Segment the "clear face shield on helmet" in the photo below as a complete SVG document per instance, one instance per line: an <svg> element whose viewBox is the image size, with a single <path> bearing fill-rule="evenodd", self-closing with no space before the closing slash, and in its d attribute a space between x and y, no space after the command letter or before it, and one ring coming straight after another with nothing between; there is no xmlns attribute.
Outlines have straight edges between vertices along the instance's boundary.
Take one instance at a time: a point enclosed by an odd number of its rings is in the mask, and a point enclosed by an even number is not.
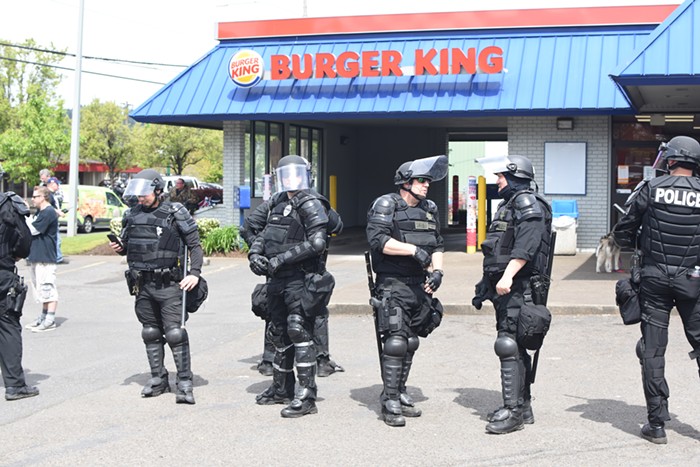
<svg viewBox="0 0 700 467"><path fill-rule="evenodd" d="M412 162L407 171L407 173L411 173L410 178L426 178L433 182L444 179L447 175L449 166L448 159L445 155L442 155L419 159Z"/></svg>
<svg viewBox="0 0 700 467"><path fill-rule="evenodd" d="M309 172L307 166L303 164L286 164L285 166L279 167L275 170L275 183L277 192L282 192L297 191L310 188Z"/></svg>
<svg viewBox="0 0 700 467"><path fill-rule="evenodd" d="M509 173L512 163L508 157L504 155L498 155L496 156L489 156L477 159L476 158L476 162L480 164L483 168L485 173L489 173L494 174L503 173L501 174Z"/></svg>
<svg viewBox="0 0 700 467"><path fill-rule="evenodd" d="M154 181L142 178L134 178L129 181L122 196L126 204L131 207L135 206L138 202L138 196L146 196L154 192L153 182Z"/></svg>
<svg viewBox="0 0 700 467"><path fill-rule="evenodd" d="M659 147L657 156L653 164L653 168L656 170L666 172L668 171L668 164L666 160L665 155L668 149L668 144L663 141Z"/></svg>

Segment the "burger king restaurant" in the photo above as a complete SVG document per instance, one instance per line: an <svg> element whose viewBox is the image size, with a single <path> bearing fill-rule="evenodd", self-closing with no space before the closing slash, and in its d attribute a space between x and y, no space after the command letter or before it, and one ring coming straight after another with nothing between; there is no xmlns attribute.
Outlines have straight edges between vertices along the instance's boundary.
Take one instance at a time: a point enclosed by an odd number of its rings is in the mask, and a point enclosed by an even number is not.
<svg viewBox="0 0 700 467"><path fill-rule="evenodd" d="M218 23L219 44L130 114L136 121L223 130L224 146L224 203L206 214L229 224L241 222L234 198L238 187L249 187L253 208L270 194L271 176L280 157L299 153L312 163L316 189L332 201L347 226L365 226L367 209L374 198L393 189L393 173L404 161L446 153L455 171L457 163L451 147L460 142L507 142L509 153L528 156L534 163L539 190L550 200L575 200L578 207L577 248L592 249L619 217L612 204L622 204L638 182L655 174L652 168L659 144L679 134L700 137L700 7L695 0L688 0L679 5L616 6L318 18ZM447 222L449 192L447 180L431 184L429 197L439 205L443 225Z"/></svg>

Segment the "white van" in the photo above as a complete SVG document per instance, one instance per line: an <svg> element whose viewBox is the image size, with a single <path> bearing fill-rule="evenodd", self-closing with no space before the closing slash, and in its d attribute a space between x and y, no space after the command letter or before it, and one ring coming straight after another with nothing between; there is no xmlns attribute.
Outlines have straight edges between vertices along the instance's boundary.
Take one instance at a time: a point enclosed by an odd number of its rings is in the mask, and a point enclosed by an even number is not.
<svg viewBox="0 0 700 467"><path fill-rule="evenodd" d="M77 199L78 210L76 214L78 231L88 233L97 228L109 228L112 218L122 218L124 213L129 208L111 189L104 187L85 185L78 185L78 201ZM70 185L61 185L61 190L63 193L63 201L62 208L66 213L70 208L69 201ZM66 226L68 217L69 216L65 215L59 219L60 226Z"/></svg>

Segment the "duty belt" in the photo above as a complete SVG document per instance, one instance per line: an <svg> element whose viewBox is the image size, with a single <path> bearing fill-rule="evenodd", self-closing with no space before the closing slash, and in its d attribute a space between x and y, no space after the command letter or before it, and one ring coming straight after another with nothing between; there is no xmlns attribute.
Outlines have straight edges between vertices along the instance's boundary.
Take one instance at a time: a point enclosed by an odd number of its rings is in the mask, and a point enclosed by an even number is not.
<svg viewBox="0 0 700 467"><path fill-rule="evenodd" d="M137 275L139 276L141 284L154 283L157 288L169 286L171 281L174 282L179 282L183 277L182 270L175 268L169 269L165 267L164 269L154 270L149 270L137 271Z"/></svg>
<svg viewBox="0 0 700 467"><path fill-rule="evenodd" d="M414 285L422 283L426 280L424 276L396 276L388 274L381 274L381 273L377 275L377 282L382 282L389 278L397 280L407 285Z"/></svg>

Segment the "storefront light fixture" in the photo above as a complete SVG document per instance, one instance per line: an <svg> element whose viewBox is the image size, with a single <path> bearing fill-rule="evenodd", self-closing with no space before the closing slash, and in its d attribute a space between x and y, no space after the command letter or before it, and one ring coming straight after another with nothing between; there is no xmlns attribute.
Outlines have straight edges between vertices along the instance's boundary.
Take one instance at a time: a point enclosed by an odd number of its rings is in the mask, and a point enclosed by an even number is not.
<svg viewBox="0 0 700 467"><path fill-rule="evenodd" d="M573 130L574 126L574 122L573 118L557 118L556 127L557 125L557 130Z"/></svg>
<svg viewBox="0 0 700 467"><path fill-rule="evenodd" d="M695 115L693 121L693 129L698 130L700 130L700 115Z"/></svg>
<svg viewBox="0 0 700 467"><path fill-rule="evenodd" d="M695 120L696 116L692 115L687 115L675 114L671 115L655 114L650 115L636 115L635 117L638 122L643 123L649 123L653 126L662 126L668 123L694 123L698 121Z"/></svg>

